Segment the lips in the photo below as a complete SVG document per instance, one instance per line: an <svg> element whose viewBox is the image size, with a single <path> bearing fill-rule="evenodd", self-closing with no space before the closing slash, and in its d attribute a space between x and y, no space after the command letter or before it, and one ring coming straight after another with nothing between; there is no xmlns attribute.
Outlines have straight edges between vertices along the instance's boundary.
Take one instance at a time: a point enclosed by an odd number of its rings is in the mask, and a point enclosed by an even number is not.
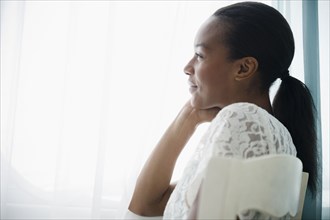
<svg viewBox="0 0 330 220"><path fill-rule="evenodd" d="M189 89L190 93L192 93L196 91L198 87L197 87L196 83L192 82L194 81L188 80Z"/></svg>
<svg viewBox="0 0 330 220"><path fill-rule="evenodd" d="M191 87L197 87L196 83L195 83L192 81L188 80L188 85Z"/></svg>

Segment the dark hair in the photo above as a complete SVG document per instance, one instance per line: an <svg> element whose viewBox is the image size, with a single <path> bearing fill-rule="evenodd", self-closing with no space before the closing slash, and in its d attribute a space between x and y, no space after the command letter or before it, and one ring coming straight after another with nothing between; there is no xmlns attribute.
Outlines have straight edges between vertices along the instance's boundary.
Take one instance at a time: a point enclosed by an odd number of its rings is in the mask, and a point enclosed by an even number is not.
<svg viewBox="0 0 330 220"><path fill-rule="evenodd" d="M289 75L288 69L291 64L294 54L295 47L293 34L289 25L283 16L275 9L265 4L253 2L242 2L219 9L213 15L221 21L225 28L225 33L223 42L229 49L229 59L234 60L249 56L254 57L258 62L258 69L260 77L260 90L268 92L270 87L278 77L283 79L272 104L274 116L285 125L291 135L297 151L297 157L302 161L304 171L309 173L309 177L308 186L313 195L315 195L317 184L317 153L315 123L315 109L312 97L306 85L297 79Z"/></svg>

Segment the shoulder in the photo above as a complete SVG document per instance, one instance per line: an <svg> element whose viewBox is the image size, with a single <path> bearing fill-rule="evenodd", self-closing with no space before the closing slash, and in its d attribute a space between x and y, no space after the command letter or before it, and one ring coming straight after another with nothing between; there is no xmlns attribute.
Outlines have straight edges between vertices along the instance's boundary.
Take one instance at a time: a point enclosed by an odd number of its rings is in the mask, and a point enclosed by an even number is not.
<svg viewBox="0 0 330 220"><path fill-rule="evenodd" d="M269 119L274 117L267 112L267 111L252 103L240 102L241 103L237 103L231 104L223 108L218 114L214 120L215 124L216 123L220 121L236 121L241 122L253 120L257 120L258 121L263 118Z"/></svg>
<svg viewBox="0 0 330 220"><path fill-rule="evenodd" d="M219 139L223 139L227 140L232 139L239 139L238 135L248 132L250 129L254 128L253 130L260 125L264 124L269 118L269 113L262 109L256 105L251 103L234 103L223 108L212 121L209 128L209 138L213 141L218 141Z"/></svg>
<svg viewBox="0 0 330 220"><path fill-rule="evenodd" d="M288 132L285 126L278 120L264 109L252 103L241 102L239 103L235 103L227 106L222 109L215 118L210 125L214 128L221 126L223 126L235 132L252 131L256 128L264 130L264 129L269 130L282 130L287 133Z"/></svg>
<svg viewBox="0 0 330 220"><path fill-rule="evenodd" d="M294 146L292 142L290 134L283 124L270 114L264 109L252 103L236 103L227 106L221 110L212 122L210 126L210 143L218 155L235 155L245 158L253 156L258 156L271 153L283 153L295 154Z"/></svg>

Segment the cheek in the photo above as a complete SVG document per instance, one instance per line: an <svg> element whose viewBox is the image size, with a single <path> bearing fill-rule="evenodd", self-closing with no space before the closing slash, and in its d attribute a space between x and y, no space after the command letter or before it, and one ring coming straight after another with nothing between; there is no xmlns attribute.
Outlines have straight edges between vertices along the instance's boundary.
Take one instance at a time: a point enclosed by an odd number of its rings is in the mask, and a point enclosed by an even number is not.
<svg viewBox="0 0 330 220"><path fill-rule="evenodd" d="M205 69L199 76L199 80L202 86L211 89L218 86L223 80L223 77L221 76L221 72L217 71L213 69Z"/></svg>
<svg viewBox="0 0 330 220"><path fill-rule="evenodd" d="M229 75L227 72L223 71L215 71L211 72L211 71L206 74L201 75L202 84L201 91L205 98L210 101L212 102L216 101L218 102L222 102L226 100L231 90L231 84L230 80Z"/></svg>
<svg viewBox="0 0 330 220"><path fill-rule="evenodd" d="M200 67L196 75L196 78L202 83L208 83L217 78L217 71L213 66L207 65L205 65Z"/></svg>

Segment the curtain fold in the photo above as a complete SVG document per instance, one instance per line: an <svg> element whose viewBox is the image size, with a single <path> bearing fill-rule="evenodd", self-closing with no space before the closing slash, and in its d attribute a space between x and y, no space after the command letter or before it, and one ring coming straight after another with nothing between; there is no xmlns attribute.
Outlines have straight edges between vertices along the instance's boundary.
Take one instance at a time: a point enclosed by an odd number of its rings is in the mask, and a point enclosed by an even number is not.
<svg viewBox="0 0 330 220"><path fill-rule="evenodd" d="M8 202L8 182L11 172L12 148L2 147L5 146L10 146L13 144L14 138L17 102L20 76L20 63L23 33L25 8L24 2L21 3L17 2L10 3L1 1L1 47L1 116L1 150L0 161L1 165L0 169L1 175L1 182L0 186L1 194L1 217L6 215L7 211L5 204ZM12 94L9 96L3 96L3 93ZM4 75L3 72L11 72L11 74ZM11 14L13 19L9 18ZM7 43L3 45L3 41ZM4 62L8 65L3 65ZM4 105L8 108L3 108Z"/></svg>
<svg viewBox="0 0 330 220"><path fill-rule="evenodd" d="M317 110L317 118L316 122L317 136L318 158L318 172L319 184L317 190L316 197L312 198L309 191L307 191L303 215L303 219L321 219L322 215L322 146L321 117L320 81L319 53L319 35L318 8L318 0L313 0L311 1L302 1L303 19L303 38L304 60L304 73L305 83L308 87L314 100L315 106Z"/></svg>

